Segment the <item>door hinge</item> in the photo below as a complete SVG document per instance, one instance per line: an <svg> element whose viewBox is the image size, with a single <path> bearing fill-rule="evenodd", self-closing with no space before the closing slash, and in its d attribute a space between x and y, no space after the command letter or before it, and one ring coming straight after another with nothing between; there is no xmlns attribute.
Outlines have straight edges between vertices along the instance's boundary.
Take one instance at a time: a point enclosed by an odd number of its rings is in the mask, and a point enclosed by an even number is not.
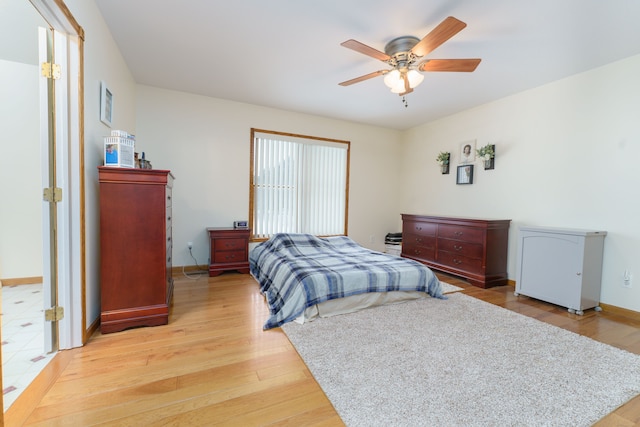
<svg viewBox="0 0 640 427"><path fill-rule="evenodd" d="M43 77L56 80L61 78L61 68L59 64L46 62L41 64L41 74Z"/></svg>
<svg viewBox="0 0 640 427"><path fill-rule="evenodd" d="M45 321L58 321L64 318L64 311L63 307L59 306L56 306L49 309L45 310Z"/></svg>
<svg viewBox="0 0 640 427"><path fill-rule="evenodd" d="M55 188L44 188L43 191L43 200L52 203L61 202L62 200L62 189L57 187Z"/></svg>

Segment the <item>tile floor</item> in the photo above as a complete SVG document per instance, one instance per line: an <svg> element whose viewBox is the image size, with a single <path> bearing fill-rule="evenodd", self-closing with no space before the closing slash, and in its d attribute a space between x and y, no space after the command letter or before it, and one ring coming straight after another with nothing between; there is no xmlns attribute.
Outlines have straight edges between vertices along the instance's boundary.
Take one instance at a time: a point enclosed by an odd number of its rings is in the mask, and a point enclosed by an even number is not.
<svg viewBox="0 0 640 427"><path fill-rule="evenodd" d="M3 388L4 410L8 408L49 362L55 354L44 354L44 342L43 297L41 284L29 284L27 285L5 286L1 287L2 313L2 350Z"/></svg>

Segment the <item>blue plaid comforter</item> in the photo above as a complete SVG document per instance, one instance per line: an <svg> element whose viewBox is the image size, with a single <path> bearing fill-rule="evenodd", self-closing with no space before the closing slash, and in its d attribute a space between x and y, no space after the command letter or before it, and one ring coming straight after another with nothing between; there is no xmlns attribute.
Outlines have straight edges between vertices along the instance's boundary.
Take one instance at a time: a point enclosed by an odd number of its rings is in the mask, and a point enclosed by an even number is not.
<svg viewBox="0 0 640 427"><path fill-rule="evenodd" d="M430 269L415 261L366 249L346 236L320 238L305 234L277 234L269 240L258 245L251 251L249 256L251 273L259 283L261 293L266 297L271 316L264 325L264 329L274 328L295 319L308 307L329 300L369 292L408 291L423 291L436 298L447 299L443 296L440 282Z"/></svg>

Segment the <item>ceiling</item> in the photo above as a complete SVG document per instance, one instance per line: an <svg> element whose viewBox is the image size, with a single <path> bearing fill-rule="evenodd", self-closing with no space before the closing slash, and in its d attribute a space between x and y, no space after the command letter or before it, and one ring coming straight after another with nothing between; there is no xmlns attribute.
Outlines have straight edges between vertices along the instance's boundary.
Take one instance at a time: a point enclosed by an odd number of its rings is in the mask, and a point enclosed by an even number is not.
<svg viewBox="0 0 640 427"><path fill-rule="evenodd" d="M234 101L403 130L522 91L640 53L640 2L635 0L482 0L329 0L313 1L291 0L242 0L238 1L198 0L95 0L137 83ZM391 39L407 34L421 38L448 16L455 16L468 26L425 58L483 58L474 73L429 72L420 86L406 96L407 106L383 84L383 77L378 77L346 87L337 84L374 71L390 68L385 63L341 46L342 41L354 39L381 51Z"/></svg>

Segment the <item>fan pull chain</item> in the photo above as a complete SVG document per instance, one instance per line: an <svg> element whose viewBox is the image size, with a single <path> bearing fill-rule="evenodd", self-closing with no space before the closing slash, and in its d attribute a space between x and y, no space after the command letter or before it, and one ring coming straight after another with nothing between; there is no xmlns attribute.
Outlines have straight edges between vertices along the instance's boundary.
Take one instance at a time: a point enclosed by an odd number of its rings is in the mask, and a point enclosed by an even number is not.
<svg viewBox="0 0 640 427"><path fill-rule="evenodd" d="M402 101L406 109L408 106L408 102L407 104L406 98L404 95L402 98Z"/></svg>

